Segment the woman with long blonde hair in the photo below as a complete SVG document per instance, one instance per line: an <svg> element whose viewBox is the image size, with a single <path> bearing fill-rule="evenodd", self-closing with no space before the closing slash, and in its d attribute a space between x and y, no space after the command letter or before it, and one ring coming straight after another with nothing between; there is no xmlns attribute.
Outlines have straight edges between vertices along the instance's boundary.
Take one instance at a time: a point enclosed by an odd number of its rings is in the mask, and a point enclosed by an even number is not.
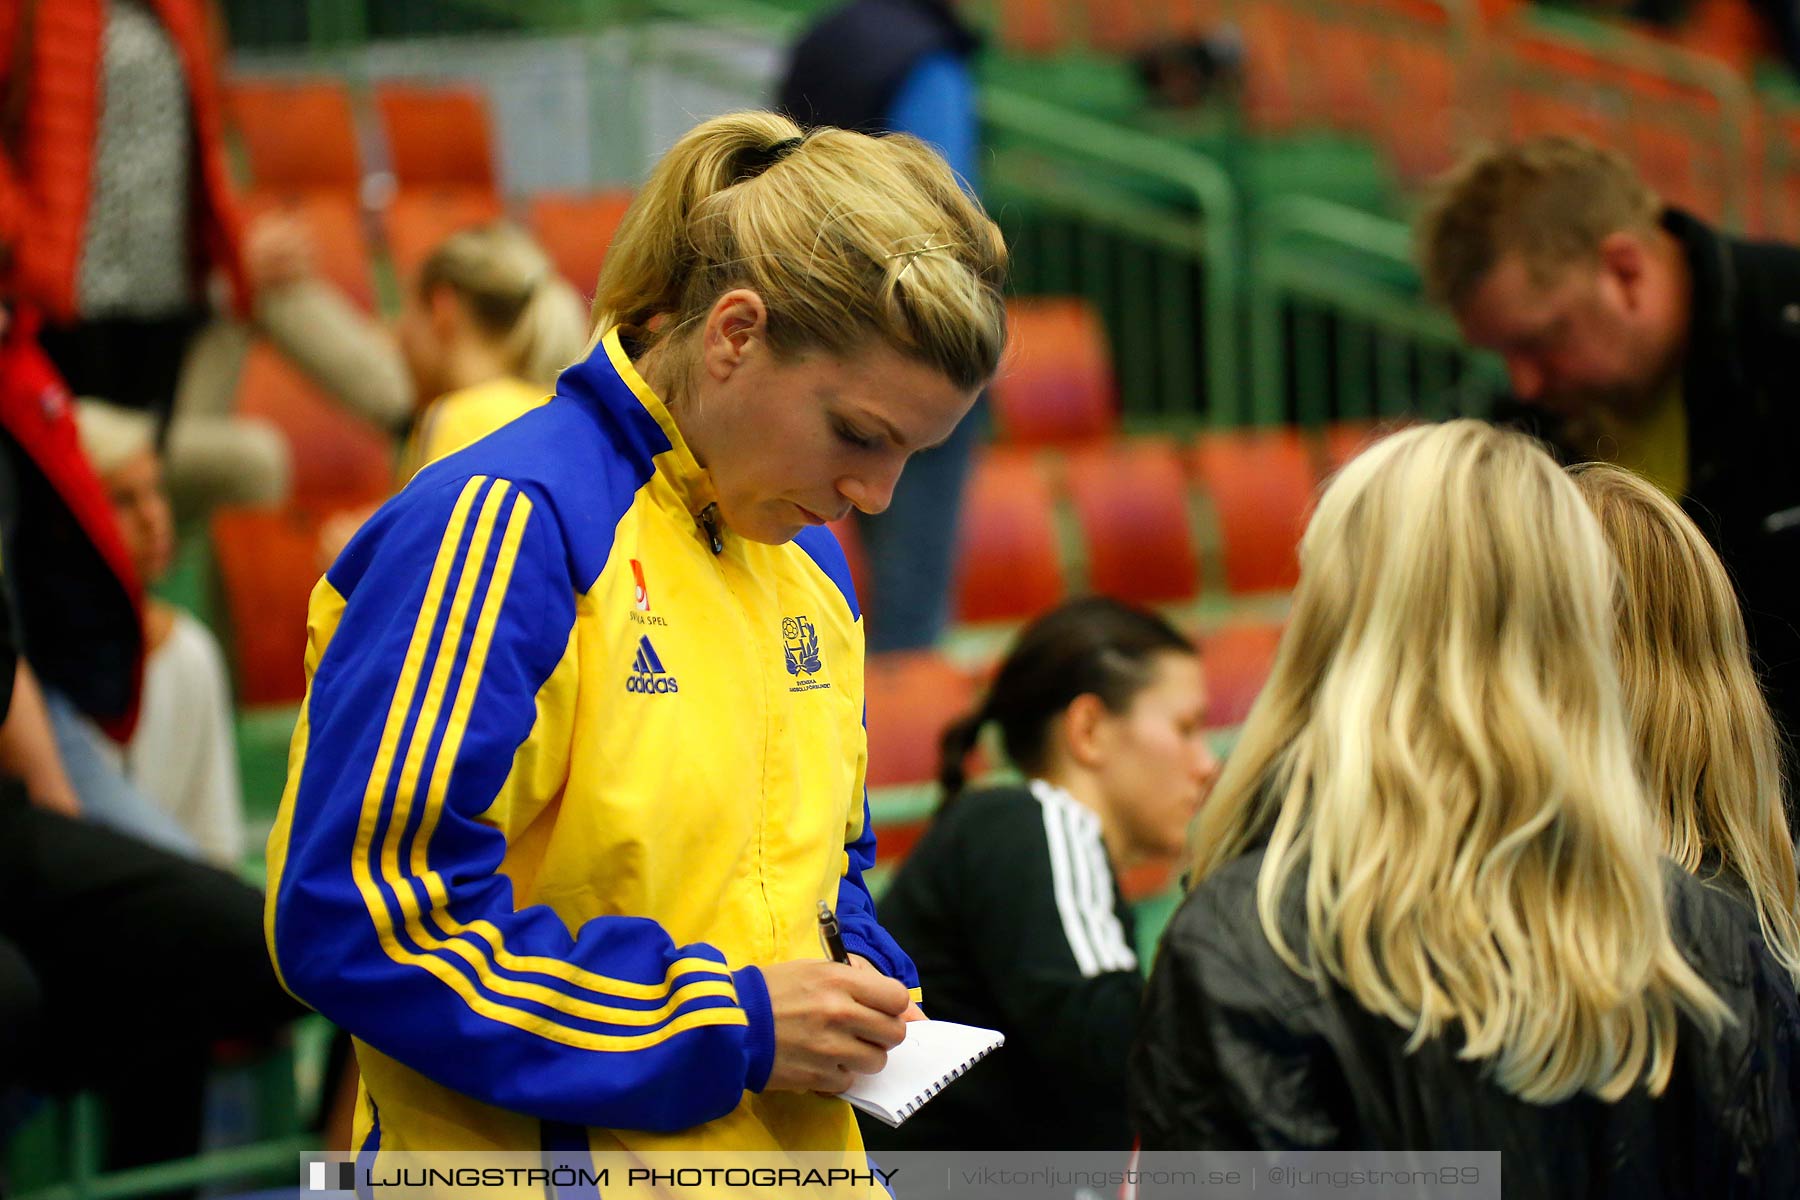
<svg viewBox="0 0 1800 1200"><path fill-rule="evenodd" d="M1595 514L1619 565L1622 581L1616 598L1618 658L1626 712L1640 759L1650 806L1667 856L1692 873L1718 882L1754 908L1770 951L1800 984L1800 885L1783 796L1779 732L1751 662L1744 619L1726 569L1695 523L1662 490L1630 471L1609 464L1589 463L1570 468L1574 481Z"/></svg>
<svg viewBox="0 0 1800 1200"><path fill-rule="evenodd" d="M1281 1148L1500 1149L1508 1196L1726 1195L1748 1178L1791 1189L1795 1180L1791 1044L1799 1031L1790 990L1740 905L1663 865L1637 773L1612 654L1613 563L1598 524L1569 479L1529 440L1475 421L1459 421L1397 433L1350 463L1326 490L1301 545L1302 575L1274 670L1194 831L1190 893L1166 932L1133 1058L1133 1116L1147 1149Z"/></svg>

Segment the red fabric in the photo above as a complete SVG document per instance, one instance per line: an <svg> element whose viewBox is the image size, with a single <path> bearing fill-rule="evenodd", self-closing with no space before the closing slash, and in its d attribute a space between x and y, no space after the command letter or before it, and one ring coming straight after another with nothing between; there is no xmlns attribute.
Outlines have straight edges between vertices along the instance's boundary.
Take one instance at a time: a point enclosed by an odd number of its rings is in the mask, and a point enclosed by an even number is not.
<svg viewBox="0 0 1800 1200"><path fill-rule="evenodd" d="M0 346L0 425L39 469L90 543L134 614L133 632L142 629L143 588L119 532L111 502L80 447L72 396L34 337L38 321L20 313ZM110 736L121 742L128 741L136 724L141 693L144 653L141 637L137 638L129 707L117 714L92 714Z"/></svg>
<svg viewBox="0 0 1800 1200"><path fill-rule="evenodd" d="M0 156L0 244L12 248L11 260L0 274L0 288L61 324L75 321L75 281L88 212L93 150L98 126L102 36L107 18L107 0L35 0L27 97L17 143ZM193 202L197 280L216 269L226 273L239 313L248 310L248 287L241 256L241 218L232 192L224 150L223 121L215 35L204 0L148 0L172 39L184 67L196 152ZM0 0L0 98L9 94L23 4L30 0Z"/></svg>

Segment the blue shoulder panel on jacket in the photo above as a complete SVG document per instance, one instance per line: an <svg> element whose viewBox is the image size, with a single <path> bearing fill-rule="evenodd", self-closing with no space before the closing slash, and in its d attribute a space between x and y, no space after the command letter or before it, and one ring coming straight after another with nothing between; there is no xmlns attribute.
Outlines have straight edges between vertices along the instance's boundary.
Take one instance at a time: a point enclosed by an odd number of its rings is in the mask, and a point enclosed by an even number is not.
<svg viewBox="0 0 1800 1200"><path fill-rule="evenodd" d="M793 540L838 587L848 606L853 620L859 620L861 615L846 557L833 532L826 526L807 526Z"/></svg>
<svg viewBox="0 0 1800 1200"><path fill-rule="evenodd" d="M605 566L618 522L654 471L654 457L672 448L665 433L612 367L603 344L587 359L562 372L553 399L462 450L424 468L399 495L389 500L363 530L373 534L410 506L409 496L481 475L528 486L550 506L567 547L572 582L578 594L590 588ZM356 553L359 533L328 574L342 595L360 573Z"/></svg>

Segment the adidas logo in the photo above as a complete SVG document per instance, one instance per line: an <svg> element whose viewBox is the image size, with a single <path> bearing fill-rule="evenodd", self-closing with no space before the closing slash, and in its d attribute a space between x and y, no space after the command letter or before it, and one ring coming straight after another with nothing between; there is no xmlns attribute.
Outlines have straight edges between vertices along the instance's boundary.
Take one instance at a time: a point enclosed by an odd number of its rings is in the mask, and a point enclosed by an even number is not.
<svg viewBox="0 0 1800 1200"><path fill-rule="evenodd" d="M630 693L655 694L677 693L679 689L676 678L668 674L661 660L647 636L641 636L631 673L626 682L626 691Z"/></svg>

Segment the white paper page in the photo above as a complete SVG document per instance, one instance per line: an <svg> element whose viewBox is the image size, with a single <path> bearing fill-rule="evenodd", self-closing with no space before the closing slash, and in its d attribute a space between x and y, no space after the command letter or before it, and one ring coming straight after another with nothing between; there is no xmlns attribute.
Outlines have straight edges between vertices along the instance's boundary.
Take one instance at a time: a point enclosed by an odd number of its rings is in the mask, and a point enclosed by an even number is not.
<svg viewBox="0 0 1800 1200"><path fill-rule="evenodd" d="M888 1052L886 1067L876 1074L859 1076L842 1096L856 1107L895 1127L981 1058L1004 1043L1004 1035L998 1031L946 1021L925 1020L908 1023L906 1040Z"/></svg>

